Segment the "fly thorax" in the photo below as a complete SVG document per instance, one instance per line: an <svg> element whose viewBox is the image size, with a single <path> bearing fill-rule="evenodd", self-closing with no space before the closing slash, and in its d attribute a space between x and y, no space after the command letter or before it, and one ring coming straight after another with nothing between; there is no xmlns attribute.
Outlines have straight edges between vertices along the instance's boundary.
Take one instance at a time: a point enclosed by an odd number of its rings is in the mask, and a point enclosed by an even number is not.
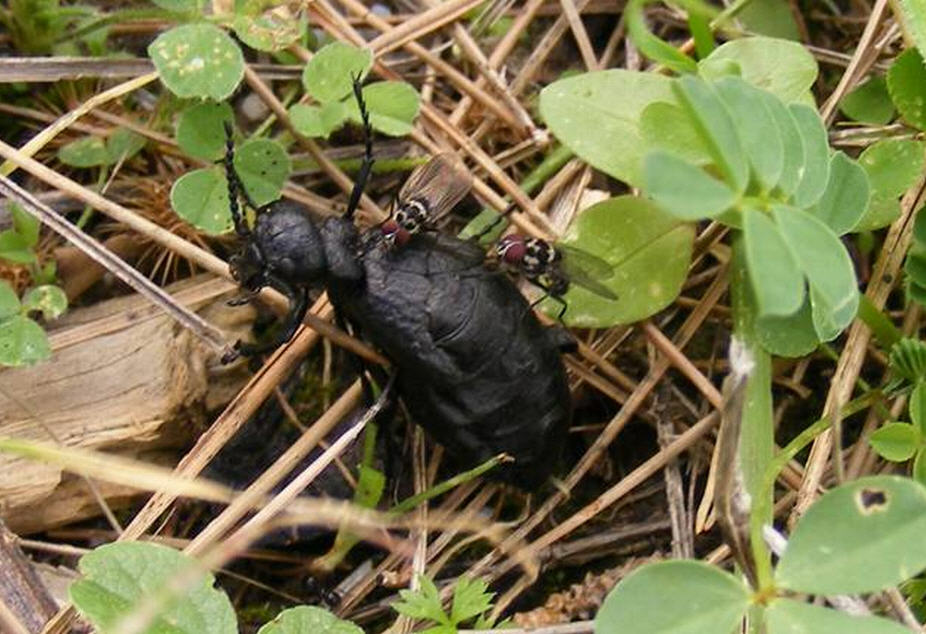
<svg viewBox="0 0 926 634"><path fill-rule="evenodd" d="M416 199L411 199L403 204L396 212L396 222L407 231L411 234L418 233L427 222L429 213L426 205L423 201Z"/></svg>

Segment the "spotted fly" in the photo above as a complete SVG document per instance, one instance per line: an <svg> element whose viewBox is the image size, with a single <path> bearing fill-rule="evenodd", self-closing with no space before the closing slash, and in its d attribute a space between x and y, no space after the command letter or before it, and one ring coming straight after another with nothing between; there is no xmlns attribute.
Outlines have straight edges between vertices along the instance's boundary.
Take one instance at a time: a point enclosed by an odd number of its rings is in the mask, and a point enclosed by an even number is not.
<svg viewBox="0 0 926 634"><path fill-rule="evenodd" d="M391 247L403 247L414 234L435 228L438 221L452 210L469 191L472 185L472 179L456 156L450 153L443 153L437 155L413 171L397 195L392 216L381 225L381 230L387 245Z"/></svg>
<svg viewBox="0 0 926 634"><path fill-rule="evenodd" d="M574 283L608 300L618 300L617 296L599 280L608 279L614 275L610 264L600 258L578 248L563 244L554 245L545 240L518 234L508 234L497 243L494 250L497 258L503 263L523 275L528 281L542 290L562 306L557 319L561 320L568 306L562 296L568 291L570 284Z"/></svg>

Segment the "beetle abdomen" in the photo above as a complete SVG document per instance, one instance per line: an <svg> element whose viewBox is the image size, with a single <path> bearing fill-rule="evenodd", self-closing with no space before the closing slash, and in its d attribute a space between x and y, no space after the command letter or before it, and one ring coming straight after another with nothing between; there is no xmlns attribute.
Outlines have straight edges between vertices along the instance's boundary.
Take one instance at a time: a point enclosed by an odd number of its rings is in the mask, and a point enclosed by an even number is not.
<svg viewBox="0 0 926 634"><path fill-rule="evenodd" d="M384 351L397 366L399 392L417 422L446 447L450 456L469 467L502 452L510 454L516 461L495 471L495 476L529 489L539 484L550 474L569 424L571 405L564 367L553 337L539 324L523 297L505 276L489 271L483 266L483 253L474 245L445 235L417 235L400 250L371 249L362 258L366 280L360 284L329 280L329 294L336 307L363 331L364 336Z"/></svg>

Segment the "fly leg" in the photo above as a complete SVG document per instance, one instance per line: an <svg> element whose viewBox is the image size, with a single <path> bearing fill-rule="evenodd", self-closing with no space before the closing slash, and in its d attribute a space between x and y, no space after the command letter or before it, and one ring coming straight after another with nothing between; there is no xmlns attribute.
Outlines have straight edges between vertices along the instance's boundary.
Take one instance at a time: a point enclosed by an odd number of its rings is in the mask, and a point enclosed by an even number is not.
<svg viewBox="0 0 926 634"><path fill-rule="evenodd" d="M564 326L563 317L568 307L568 305L560 295L553 293L550 287L535 279L528 278L529 282L538 288L544 291L544 295L530 304L530 309L532 310L544 300L549 298L557 302L562 306L557 316L557 320Z"/></svg>

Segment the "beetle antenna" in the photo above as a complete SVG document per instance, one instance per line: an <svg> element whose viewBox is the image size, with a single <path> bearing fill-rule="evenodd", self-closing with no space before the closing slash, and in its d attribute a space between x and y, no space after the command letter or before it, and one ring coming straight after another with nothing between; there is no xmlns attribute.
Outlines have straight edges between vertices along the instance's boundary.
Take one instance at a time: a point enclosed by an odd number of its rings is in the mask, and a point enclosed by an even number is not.
<svg viewBox="0 0 926 634"><path fill-rule="evenodd" d="M225 120L224 125L226 137L226 151L224 159L224 164L228 188L229 208L234 224L236 233L243 238L250 237L250 230L239 206L239 193L243 193L247 203L253 206L241 182L234 165L234 151L233 128L229 122Z"/></svg>
<svg viewBox="0 0 926 634"><path fill-rule="evenodd" d="M372 146L372 128L366 104L363 97L360 73L352 75L353 85L353 92L356 100L363 125L364 143L364 158L356 178L349 200L345 215L346 219L352 219L355 213L369 178L374 162Z"/></svg>

